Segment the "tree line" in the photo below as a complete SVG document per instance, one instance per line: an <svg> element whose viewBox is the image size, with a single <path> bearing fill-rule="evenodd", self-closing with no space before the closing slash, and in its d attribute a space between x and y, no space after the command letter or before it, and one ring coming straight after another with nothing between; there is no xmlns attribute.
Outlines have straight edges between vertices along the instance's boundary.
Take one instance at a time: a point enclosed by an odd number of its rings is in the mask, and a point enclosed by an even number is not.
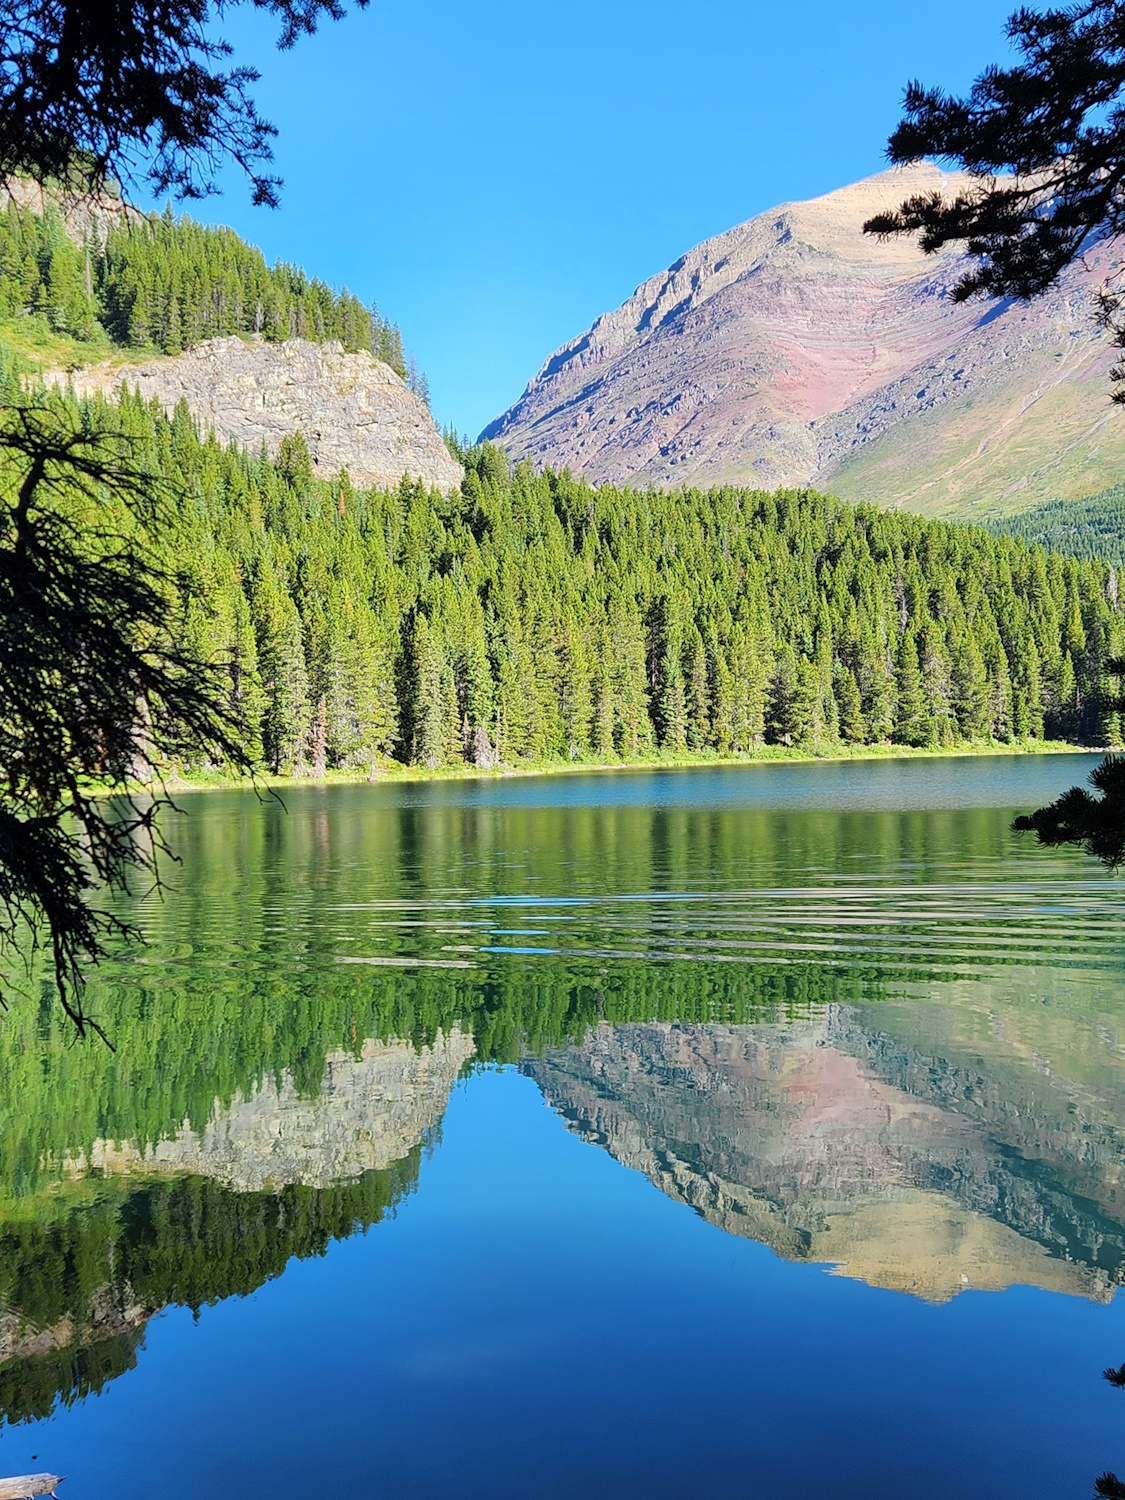
<svg viewBox="0 0 1125 1500"><path fill-rule="evenodd" d="M590 486L568 474L509 471L503 451L486 444L461 454L467 468L460 491L443 496L405 479L394 492L358 492L347 481L316 480L301 436L287 437L276 463L201 439L184 405L169 419L134 395L116 409L91 401L73 419L122 427L147 455L146 462L182 496L172 534L160 539L179 570L186 645L202 658L223 662L249 750L280 774L370 770L386 757L430 767L743 754L763 746L900 745L922 747L1042 739L1118 743L1121 721L1098 706L1106 662L1123 651L1125 632L1115 573L1104 564L1065 557L980 529L852 505L803 489L766 494L733 487L671 494Z"/></svg>
<svg viewBox="0 0 1125 1500"><path fill-rule="evenodd" d="M315 341L338 340L350 351L368 350L426 395L424 382L404 356L400 329L344 289L339 293L294 265L279 261L270 268L261 253L228 228L208 227L167 210L162 216L122 218L102 239L92 227L81 244L68 237L59 210L51 205L42 216L11 202L0 218L0 320L40 316L52 332L88 342L108 338L121 347L154 348L172 356L206 339L241 334L276 340L299 337Z"/></svg>

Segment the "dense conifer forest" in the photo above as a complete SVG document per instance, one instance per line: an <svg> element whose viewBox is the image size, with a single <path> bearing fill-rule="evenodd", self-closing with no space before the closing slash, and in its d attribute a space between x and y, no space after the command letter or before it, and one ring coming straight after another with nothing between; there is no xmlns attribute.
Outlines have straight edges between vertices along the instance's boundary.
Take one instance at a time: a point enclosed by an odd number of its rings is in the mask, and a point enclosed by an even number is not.
<svg viewBox="0 0 1125 1500"><path fill-rule="evenodd" d="M509 471L502 451L485 444L468 452L461 491L444 497L406 481L388 494L315 479L302 438L287 438L277 463L200 439L185 406L170 420L134 396L117 409L88 402L80 419L129 431L146 462L182 497L174 525L158 541L181 570L187 638L194 650L228 665L231 694L254 752L283 775L372 770L387 757L431 768L746 753L766 744L811 748L891 744L921 747L1042 738L1118 742L1118 719L1102 720L1097 695L1105 660L1125 647L1115 572L1105 564L1062 557L983 530L847 504L805 490L766 494L731 488L670 494L591 487L564 474Z"/></svg>
<svg viewBox="0 0 1125 1500"><path fill-rule="evenodd" d="M345 290L338 292L294 266L280 262L269 268L260 252L229 229L204 227L186 216L134 217L112 226L103 240L92 228L83 244L76 244L65 231L61 214L51 207L42 217L12 203L0 216L0 323L27 318L41 321L49 332L87 343L109 340L120 346L176 354L206 339L229 335L258 335L271 340L300 337L316 341L339 340L347 350L369 350L407 379L409 374L399 329Z"/></svg>
<svg viewBox="0 0 1125 1500"><path fill-rule="evenodd" d="M316 480L302 438L287 438L278 461L226 450L198 433L185 407L171 419L132 396L119 407L74 403L68 419L128 430L152 473L182 497L173 526L153 541L179 567L189 646L225 665L251 751L278 774L370 771L389 758L430 768L741 754L769 745L816 749L884 744L925 747L1046 739L1117 743L1121 725L1097 708L1104 661L1125 648L1115 571L1096 558L1100 510L1065 558L1028 543L1055 539L1066 517L1021 538L843 504L812 492L594 490L566 474L511 472L500 449L449 442L467 470L459 493L443 497L406 482L389 494ZM62 336L175 352L208 337L234 333L335 339L374 352L405 374L399 332L353 298L282 264L272 267L233 233L171 216L124 220L79 246L68 237L57 209L39 216L11 205L0 217L0 323L30 317ZM1122 502L1103 496L1110 525Z"/></svg>
<svg viewBox="0 0 1125 1500"><path fill-rule="evenodd" d="M1096 495L1081 499L1053 501L1017 515L1000 517L987 523L988 529L997 534L1009 535L1084 560L1100 560L1119 568L1125 565L1125 486L1117 485Z"/></svg>

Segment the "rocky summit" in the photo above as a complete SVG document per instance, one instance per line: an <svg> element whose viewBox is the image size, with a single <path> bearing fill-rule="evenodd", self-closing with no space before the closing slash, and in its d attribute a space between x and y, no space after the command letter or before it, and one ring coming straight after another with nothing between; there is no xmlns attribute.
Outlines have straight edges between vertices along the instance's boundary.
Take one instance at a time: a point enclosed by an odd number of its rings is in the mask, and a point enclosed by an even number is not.
<svg viewBox="0 0 1125 1500"><path fill-rule="evenodd" d="M183 399L202 429L257 454L263 448L275 458L284 435L299 431L305 436L316 473L329 478L346 468L352 482L359 487L393 487L406 475L445 492L460 483L462 470L449 453L424 401L387 365L366 352L348 353L337 343L316 343L297 338L276 342L232 336L210 340L183 354L124 366L110 362L54 377L69 380L78 394L114 394L123 386L156 400L170 413Z"/></svg>
<svg viewBox="0 0 1125 1500"><path fill-rule="evenodd" d="M911 238L884 243L862 233L864 220L913 193L955 189L960 179L922 164L886 172L812 201L784 205L700 244L547 360L519 400L481 435L503 443L514 458L578 472L593 482L707 486L734 482L763 487L811 484L849 498L932 513L1016 511L1050 498L1091 494L1117 481L1125 455L1125 413L1108 401L1112 350L1094 322L1093 292L1113 266L1099 247L1033 304L976 300L956 306L948 295L964 264L956 252L924 256Z"/></svg>

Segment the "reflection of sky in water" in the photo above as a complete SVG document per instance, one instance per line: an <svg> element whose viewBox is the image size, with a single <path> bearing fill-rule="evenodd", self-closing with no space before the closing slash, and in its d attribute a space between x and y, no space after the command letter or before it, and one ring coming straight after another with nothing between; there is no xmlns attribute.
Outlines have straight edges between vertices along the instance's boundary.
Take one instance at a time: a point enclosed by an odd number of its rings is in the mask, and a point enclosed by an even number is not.
<svg viewBox="0 0 1125 1500"><path fill-rule="evenodd" d="M1037 1500L1084 1494L1121 1449L1121 1400L1098 1373L1125 1350L1125 1307L1019 1288L1001 1294L967 1293L942 1306L823 1272L717 1228L565 1129L529 1079L490 1071L456 1088L418 1190L391 1219L315 1258L295 1263L251 1298L169 1313L150 1324L136 1370L44 1427L4 1432L0 1460L6 1473L52 1466L84 1500L195 1500L200 1494L295 1500L320 1492L434 1500L440 1497L629 1500L725 1500L732 1495L804 1500L824 1487L845 1500L991 1500L1010 1493Z"/></svg>

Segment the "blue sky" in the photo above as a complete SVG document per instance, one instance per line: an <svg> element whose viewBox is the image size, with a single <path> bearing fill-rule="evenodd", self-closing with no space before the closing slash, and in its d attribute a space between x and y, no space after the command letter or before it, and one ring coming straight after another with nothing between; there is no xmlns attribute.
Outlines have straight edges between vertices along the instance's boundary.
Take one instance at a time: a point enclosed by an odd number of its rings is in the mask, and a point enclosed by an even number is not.
<svg viewBox="0 0 1125 1500"><path fill-rule="evenodd" d="M836 0L702 0L677 6L661 0L572 0L567 6L496 0L457 6L447 0L373 1L282 55L273 50L275 29L257 14L235 10L223 25L240 58L260 66L259 106L280 129L276 164L286 183L280 210L253 209L243 183L229 173L223 195L193 209L197 217L230 223L271 258L284 257L370 301L395 320L430 381L435 417L472 436L517 397L548 354L700 240L787 199L810 197L877 171L909 77L961 89L985 63L1004 57L1003 23L1015 0Z"/></svg>

